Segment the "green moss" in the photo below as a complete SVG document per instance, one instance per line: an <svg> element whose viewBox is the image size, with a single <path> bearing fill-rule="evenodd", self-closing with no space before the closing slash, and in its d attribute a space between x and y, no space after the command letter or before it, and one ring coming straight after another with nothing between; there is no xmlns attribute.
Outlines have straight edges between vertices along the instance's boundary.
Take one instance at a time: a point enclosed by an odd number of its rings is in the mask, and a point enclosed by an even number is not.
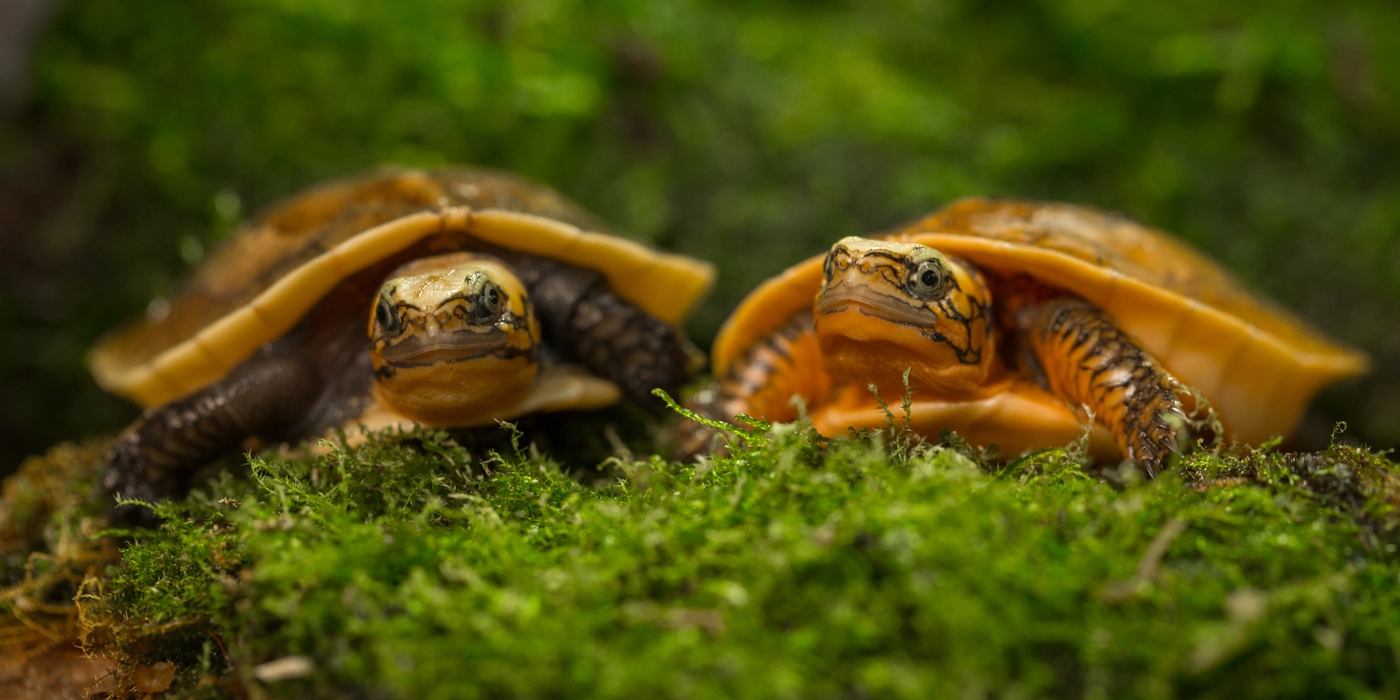
<svg viewBox="0 0 1400 700"><path fill-rule="evenodd" d="M690 328L703 348L737 301L763 280L845 236L883 230L966 195L1048 198L1101 206L1180 235L1214 255L1250 284L1377 359L1372 377L1325 396L1302 432L1304 445L1322 447L1332 423L1346 419L1359 439L1379 447L1400 445L1400 269L1400 23L1400 6L1391 0L1323 2L1178 2L1149 7L1131 0L826 2L683 0L434 0L396 1L208 0L193 4L67 0L35 51L30 106L0 120L0 182L14 204L4 215L17 236L0 269L0 473L59 440L120 429L136 414L92 385L81 357L98 333L144 311L152 297L170 294L195 261L253 212L314 183L390 162L422 166L454 161L504 168L550 183L628 234L717 263L719 283Z"/></svg>
<svg viewBox="0 0 1400 700"><path fill-rule="evenodd" d="M1393 2L1142 4L1124 0L864 3L432 0L358 3L212 0L196 4L69 0L35 53L32 101L0 124L8 222L24 235L0 264L1 472L59 438L117 429L135 414L91 385L81 355L100 331L145 308L249 213L310 183L384 163L468 162L506 168L549 182L634 236L717 262L720 284L690 330L702 346L735 302L761 280L845 236L883 228L967 194L1053 198L1099 205L1182 234L1264 291L1377 358L1373 377L1323 396L1299 439L1319 447L1339 417L1375 446L1400 440L1400 314L1399 17ZM296 654L315 661L311 677L267 684L280 697L378 688L403 697L521 695L1395 696L1395 465L1387 458L1342 445L1309 455L1244 450L1192 457L1165 479L1141 485L1130 472L1093 473L1073 446L998 465L952 439L923 449L871 435L818 448L783 426L731 457L692 467L620 456L603 479L576 479L534 453L451 445L444 435L387 435L319 458L253 459L254 479L222 477L166 512L166 529L131 542L120 569L86 533L85 477L31 478L67 460L54 452L7 490L0 633L32 632L34 600L53 607L44 623L75 626L84 577L88 627L130 662L177 661L180 692L222 694L205 676L251 685L257 664ZM597 431L559 422L571 441L590 442Z"/></svg>
<svg viewBox="0 0 1400 700"><path fill-rule="evenodd" d="M1047 450L1006 467L986 464L949 444L908 446L876 433L815 447L803 430L780 425L729 457L692 465L614 460L617 479L587 487L529 449L472 454L439 434L395 433L315 458L252 458L253 479L221 477L182 503L161 506L167 524L125 550L125 565L108 587L104 607L143 624L140 663L170 659L202 671L252 682L257 664L300 655L315 662L310 676L265 684L275 696L328 695L351 687L412 698L522 696L947 696L1176 697L1190 695L1261 697L1383 696L1400 689L1397 538L1391 503L1396 466L1382 457L1344 446L1304 457L1260 451L1195 455L1157 482L1116 487L1081 467L1070 450ZM159 624L181 620L174 643L160 643Z"/></svg>

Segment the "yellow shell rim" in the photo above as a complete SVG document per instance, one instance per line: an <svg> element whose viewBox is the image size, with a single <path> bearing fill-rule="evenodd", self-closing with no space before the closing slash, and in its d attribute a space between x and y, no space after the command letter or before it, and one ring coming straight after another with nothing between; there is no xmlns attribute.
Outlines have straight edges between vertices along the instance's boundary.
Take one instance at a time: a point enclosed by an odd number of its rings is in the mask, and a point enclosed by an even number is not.
<svg viewBox="0 0 1400 700"><path fill-rule="evenodd" d="M353 274L436 233L458 229L475 238L508 249L537 255L601 272L617 294L664 322L679 325L714 285L715 266L703 261L661 251L613 235L591 232L554 219L507 210L449 207L407 215L358 233L293 270L243 306L208 325L180 343L137 365L120 366L106 349L113 341L112 335L99 342L88 355L88 364L98 385L147 407L172 401L215 382L267 342L288 333L333 287Z"/></svg>
<svg viewBox="0 0 1400 700"><path fill-rule="evenodd" d="M1146 349L1160 357L1181 380L1203 392L1220 411L1232 438L1253 443L1275 434L1287 434L1295 427L1308 398L1325 385L1367 372L1371 363L1366 354L1325 337L1288 314L1273 313L1273 317L1286 322L1295 339L1284 338L1230 312L1218 309L1165 287L1143 281L1055 250L966 235L934 232L899 236L899 240L921 243L1000 271L1026 273L1085 298L1116 318L1126 331L1142 340ZM1221 362L1232 363L1248 350L1255 356L1277 357L1275 371L1280 373L1263 404L1277 404L1281 418L1260 422L1255 415L1238 413L1240 397L1216 395L1222 387L1200 380L1165 357L1166 353L1149 338L1168 334L1138 332L1152 329L1155 313L1178 309L1177 330L1183 328L1186 320L1234 343L1221 351ZM810 306L821 285L823 254L803 261L767 281L745 298L723 325L712 348L711 359L715 375L722 378L751 345L799 311Z"/></svg>
<svg viewBox="0 0 1400 700"><path fill-rule="evenodd" d="M968 236L925 233L899 239L920 243L1002 271L1023 272L1082 296L1111 312L1121 303L1113 298L1146 294L1171 304L1191 308L1194 312L1243 329L1252 337L1285 348L1291 344L1236 316L1160 286L1147 283L1060 252ZM804 260L766 281L745 297L723 324L712 347L711 360L715 376L723 376L734 361L758 339L780 325L793 314L810 305L821 284L823 253ZM1370 365L1368 355L1305 329L1313 349L1290 348L1304 356L1303 365L1335 371L1339 377L1365 373Z"/></svg>

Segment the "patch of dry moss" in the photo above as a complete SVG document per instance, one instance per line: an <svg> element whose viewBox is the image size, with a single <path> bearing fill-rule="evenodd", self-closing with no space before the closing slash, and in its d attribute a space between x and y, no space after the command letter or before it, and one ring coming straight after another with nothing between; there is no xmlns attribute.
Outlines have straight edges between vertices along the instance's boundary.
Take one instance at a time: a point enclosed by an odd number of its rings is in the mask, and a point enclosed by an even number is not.
<svg viewBox="0 0 1400 700"><path fill-rule="evenodd" d="M73 601L84 581L104 577L107 567L119 561L118 549L109 541L96 535L106 523L91 496L93 482L101 466L101 446L96 443L59 445L41 457L28 458L17 473L6 479L0 492L0 597L0 663L9 668L48 651L88 637L88 629L79 622L79 608Z"/></svg>

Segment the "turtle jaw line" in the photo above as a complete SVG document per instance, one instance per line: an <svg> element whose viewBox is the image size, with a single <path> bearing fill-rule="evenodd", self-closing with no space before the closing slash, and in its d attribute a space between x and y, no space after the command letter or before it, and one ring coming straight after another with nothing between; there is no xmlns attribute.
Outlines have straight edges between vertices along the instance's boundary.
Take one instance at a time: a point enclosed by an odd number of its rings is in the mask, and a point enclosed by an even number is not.
<svg viewBox="0 0 1400 700"><path fill-rule="evenodd" d="M920 327L930 327L937 323L938 316L923 306L916 306L877 292L864 286L854 286L844 285L840 287L829 287L820 294L816 304L816 314L819 325L821 317L849 311L857 312L889 322L913 325Z"/></svg>
<svg viewBox="0 0 1400 700"><path fill-rule="evenodd" d="M381 352L384 361L393 365L422 364L425 359L430 359L452 362L497 354L510 343L510 335L501 329L493 328L484 332L461 330L440 332L428 337L414 336L392 345L385 345Z"/></svg>

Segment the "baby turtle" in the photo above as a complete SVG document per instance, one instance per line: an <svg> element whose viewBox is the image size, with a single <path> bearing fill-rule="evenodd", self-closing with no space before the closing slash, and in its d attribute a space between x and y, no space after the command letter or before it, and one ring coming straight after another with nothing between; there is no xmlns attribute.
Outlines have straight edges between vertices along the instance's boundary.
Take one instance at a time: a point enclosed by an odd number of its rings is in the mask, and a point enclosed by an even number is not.
<svg viewBox="0 0 1400 700"><path fill-rule="evenodd" d="M906 228L874 238L850 237L764 283L743 301L721 330L711 354L718 385L695 400L702 413L727 419L741 413L780 422L797 418L799 396L819 433L833 437L854 428L883 426L888 418L868 388L872 383L900 421L906 371L912 396L911 428L927 436L949 428L976 445L997 444L1004 453L1069 444L1091 421L1090 452L1101 460L1123 456L1139 463L1150 477L1164 467L1184 424L1205 418L1199 395L1217 411L1227 439L1252 443L1292 431L1311 397L1326 384L1367 371L1367 356L1328 339L1282 308L1249 292L1220 265L1173 236L1091 208L1062 204L963 199ZM698 430L687 434L681 453L702 452L710 435Z"/></svg>
<svg viewBox="0 0 1400 700"><path fill-rule="evenodd" d="M535 412L603 407L624 396L649 402L652 388L678 389L689 378L687 346L677 327L707 291L715 275L711 265L602 233L594 217L549 189L505 174L461 168L430 172L390 171L318 187L288 200L242 227L222 249L199 268L178 298L153 301L144 320L106 335L88 359L97 383L150 409L113 446L102 485L110 492L148 501L184 492L192 469L248 441L288 441L317 436L336 426L362 424L370 428L416 423L437 427L481 426Z"/></svg>

